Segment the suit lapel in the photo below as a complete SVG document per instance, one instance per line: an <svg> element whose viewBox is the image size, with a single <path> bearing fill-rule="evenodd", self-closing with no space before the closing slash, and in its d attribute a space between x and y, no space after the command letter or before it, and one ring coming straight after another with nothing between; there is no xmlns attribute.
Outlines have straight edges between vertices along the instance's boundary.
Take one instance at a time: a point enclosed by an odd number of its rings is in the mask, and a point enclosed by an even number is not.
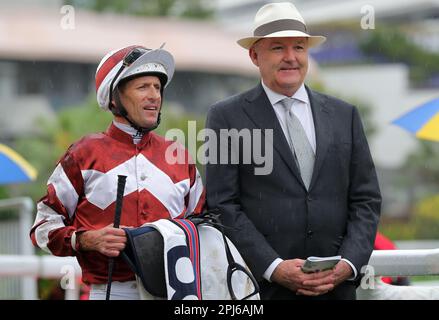
<svg viewBox="0 0 439 320"><path fill-rule="evenodd" d="M313 174L310 185L309 189L310 191L317 179L319 172L322 167L328 148L332 141L332 129L330 115L330 110L329 106L325 104L326 100L323 96L313 91L306 87L310 101L315 129L316 139L316 158L314 166Z"/></svg>
<svg viewBox="0 0 439 320"><path fill-rule="evenodd" d="M253 123L264 132L265 129L269 129L273 130L273 146L279 154L288 167L299 181L303 184L299 170L296 165L290 148L279 122L276 116L275 112L264 91L260 83L257 87L250 91L245 99L245 103L243 107L244 111Z"/></svg>

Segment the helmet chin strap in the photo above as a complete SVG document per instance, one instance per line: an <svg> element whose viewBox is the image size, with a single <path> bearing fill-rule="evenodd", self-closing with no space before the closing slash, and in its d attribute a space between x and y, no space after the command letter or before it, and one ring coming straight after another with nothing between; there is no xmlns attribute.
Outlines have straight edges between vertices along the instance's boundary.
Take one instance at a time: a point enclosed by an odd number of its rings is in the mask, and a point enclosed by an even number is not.
<svg viewBox="0 0 439 320"><path fill-rule="evenodd" d="M117 116L121 116L128 121L129 124L136 130L140 133L144 134L149 132L155 129L159 126L161 117L161 109L159 112L157 119L156 124L153 125L149 127L144 127L140 126L130 119L128 113L122 103L120 99L119 93L117 89L116 89L114 93L115 106L111 109L112 113Z"/></svg>

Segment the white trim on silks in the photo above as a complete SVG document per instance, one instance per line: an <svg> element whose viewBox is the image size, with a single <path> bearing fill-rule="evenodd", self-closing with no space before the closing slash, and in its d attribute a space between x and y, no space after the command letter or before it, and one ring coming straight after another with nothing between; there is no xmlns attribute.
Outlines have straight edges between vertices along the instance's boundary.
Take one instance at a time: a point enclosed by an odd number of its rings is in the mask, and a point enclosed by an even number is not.
<svg viewBox="0 0 439 320"><path fill-rule="evenodd" d="M65 226L63 220L63 216L59 214L49 207L42 202L37 203L37 216L35 221L38 223L45 220L46 222L42 224L35 229L35 239L39 247L43 250L49 253L52 253L47 246L49 240L48 236L50 232L57 229Z"/></svg>
<svg viewBox="0 0 439 320"><path fill-rule="evenodd" d="M54 171L50 177L47 184L52 184L56 192L58 198L66 209L69 216L71 219L74 214L77 204L79 198L77 193L71 182L65 172L61 164L58 164Z"/></svg>
<svg viewBox="0 0 439 320"><path fill-rule="evenodd" d="M139 154L122 163L106 173L95 170L83 170L81 171L85 184L85 194L88 201L103 210L113 203L116 199L117 187L117 175L124 175L128 176L124 193L124 197L132 192L146 190L150 193L165 206L173 218L180 215L184 209L184 198L190 192L189 179L174 183L170 177L141 154ZM135 172L137 176L131 174Z"/></svg>
<svg viewBox="0 0 439 320"><path fill-rule="evenodd" d="M115 201L117 192L117 185L118 175L123 175L127 176L126 185L124 191L124 197L138 189L136 179L130 175L131 172L135 172L135 163L136 165L135 156L109 171L105 173L97 170L83 170L81 171L85 184L85 188L84 192L86 197L89 202L103 210L110 206Z"/></svg>
<svg viewBox="0 0 439 320"><path fill-rule="evenodd" d="M179 182L177 186L169 176L141 154L137 157L139 158L137 168L146 172L146 179L139 182L139 189L141 188L145 189L149 192L163 204L174 218L180 215L184 209L184 198L189 191L189 180L186 182Z"/></svg>
<svg viewBox="0 0 439 320"><path fill-rule="evenodd" d="M226 256L223 237L221 233L216 229L210 226L201 224L197 226L200 250L199 255L201 271L200 271L202 300L231 300L227 284L227 274L228 262ZM173 288L170 283L168 270L169 268L167 256L169 251L178 246L187 246L186 237L183 231L175 224L171 221L166 219L161 219L154 222L142 225L154 228L160 232L164 239L164 258L166 283L168 292L168 299L172 298L178 288ZM242 272L235 272L232 278L234 290L237 297L244 297L252 293L255 290L249 277ZM181 282L187 282L194 279L194 271L193 266L189 259L183 258L180 263L176 263L175 273ZM227 239L232 254L236 262L248 269L244 261L236 248L231 241ZM141 299L152 300L161 298L153 296L145 290L139 279L137 281ZM260 300L259 293L250 298L250 300ZM197 299L197 296L187 296L182 299ZM184 222L189 220L181 219Z"/></svg>
<svg viewBox="0 0 439 320"><path fill-rule="evenodd" d="M85 183L85 187L84 191L86 198L89 202L103 210L111 204L115 199L114 195L116 194L117 184L117 176L95 170L82 170L81 173ZM125 195L133 191L128 189L130 188L125 187L124 193ZM127 185L129 184L127 180Z"/></svg>
<svg viewBox="0 0 439 320"><path fill-rule="evenodd" d="M201 177L197 169L196 171L196 177L195 181L193 185L190 189L189 202L188 200L187 214L189 214L193 213L196 207L203 192L203 185Z"/></svg>

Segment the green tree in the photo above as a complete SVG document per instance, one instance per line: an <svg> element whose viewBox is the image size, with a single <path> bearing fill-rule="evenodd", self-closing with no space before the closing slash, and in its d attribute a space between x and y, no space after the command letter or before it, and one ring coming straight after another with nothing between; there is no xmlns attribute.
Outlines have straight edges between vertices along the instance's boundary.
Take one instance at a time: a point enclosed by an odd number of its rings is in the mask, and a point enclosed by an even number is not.
<svg viewBox="0 0 439 320"><path fill-rule="evenodd" d="M8 198L8 194L7 189L5 186L1 186L0 189L0 199Z"/></svg>
<svg viewBox="0 0 439 320"><path fill-rule="evenodd" d="M418 140L416 148L411 152L399 170L400 174L398 181L400 187L409 190L410 198L409 206L407 209L407 215L404 220L387 219L382 222L380 230L392 239L398 239L402 240L407 239L438 239L439 237L439 177L439 143L432 141Z"/></svg>
<svg viewBox="0 0 439 320"><path fill-rule="evenodd" d="M111 12L142 16L175 16L196 19L202 19L211 18L213 11L206 1L200 0L133 0L129 1L123 0L92 0L88 1L80 0L65 0L63 4L69 4L74 6L99 12Z"/></svg>
<svg viewBox="0 0 439 320"><path fill-rule="evenodd" d="M383 57L392 62L401 62L407 64L410 68L410 78L416 86L418 85L433 75L439 72L439 55L436 53L429 52L411 41L406 35L397 29L386 26L382 26L374 30L369 32L370 36L361 41L360 48L368 55Z"/></svg>
<svg viewBox="0 0 439 320"><path fill-rule="evenodd" d="M439 142L419 140L417 146L413 152L409 155L404 165L403 169L411 173L415 176L421 181L426 184L438 186L439 176Z"/></svg>
<svg viewBox="0 0 439 320"><path fill-rule="evenodd" d="M391 239L405 240L426 239L439 239L439 215L437 214L439 211L439 195L435 195L426 197L416 203L413 208L413 214L406 221L389 221L386 223L380 225L380 231Z"/></svg>

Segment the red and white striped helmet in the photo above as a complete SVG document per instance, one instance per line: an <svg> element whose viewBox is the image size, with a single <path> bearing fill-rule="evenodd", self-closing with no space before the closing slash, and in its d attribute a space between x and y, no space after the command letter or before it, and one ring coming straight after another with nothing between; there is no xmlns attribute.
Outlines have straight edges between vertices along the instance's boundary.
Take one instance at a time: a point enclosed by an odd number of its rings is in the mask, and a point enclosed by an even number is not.
<svg viewBox="0 0 439 320"><path fill-rule="evenodd" d="M168 51L161 49L148 49L142 46L133 45L114 50L105 55L98 65L96 72L95 79L97 98L99 106L104 110L109 110L110 96L110 87L113 80L122 66L124 58L132 51L137 48L143 52L133 63L123 69L113 84L113 90L117 87L118 83L123 79L136 75L152 73L164 75L165 83L161 83L164 88L170 83L174 73L175 65L173 57Z"/></svg>

